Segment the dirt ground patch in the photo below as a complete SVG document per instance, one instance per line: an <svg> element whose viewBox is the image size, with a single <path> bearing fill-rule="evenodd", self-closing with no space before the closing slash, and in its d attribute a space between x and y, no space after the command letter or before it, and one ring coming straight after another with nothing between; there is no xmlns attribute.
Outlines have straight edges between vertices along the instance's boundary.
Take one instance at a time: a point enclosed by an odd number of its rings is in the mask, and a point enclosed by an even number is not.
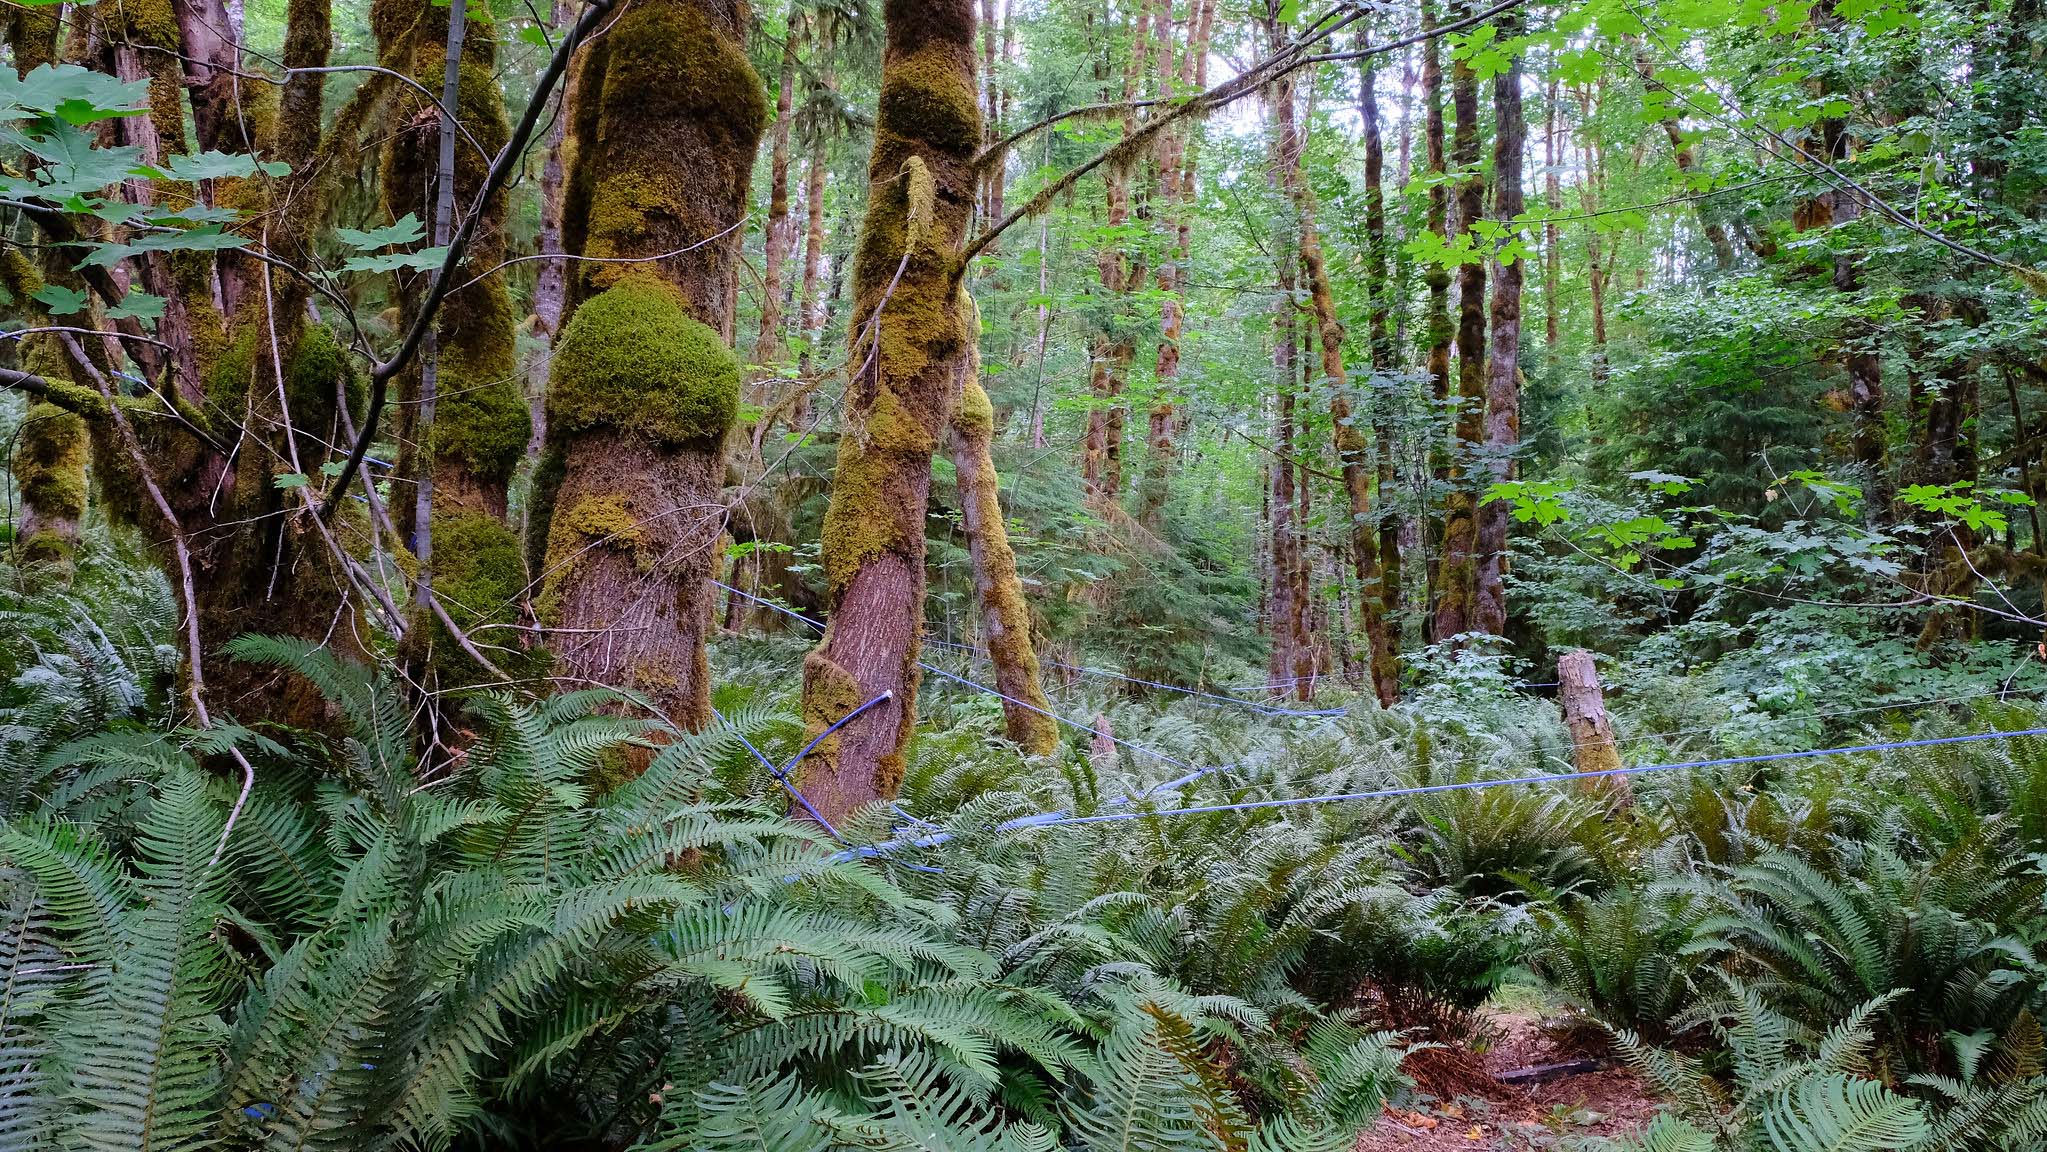
<svg viewBox="0 0 2047 1152"><path fill-rule="evenodd" d="M1505 1084L1496 1078L1512 1070L1583 1059L1583 1052L1559 1049L1535 1016L1508 1013L1491 1017L1498 1039L1485 1053L1447 1052L1422 1053L1410 1058L1409 1072L1433 1099L1389 1111L1359 1139L1355 1152L1452 1148L1498 1152L1557 1148L1579 1137L1624 1137L1644 1127L1661 1105L1633 1072L1604 1060L1599 1068L1526 1084Z"/></svg>

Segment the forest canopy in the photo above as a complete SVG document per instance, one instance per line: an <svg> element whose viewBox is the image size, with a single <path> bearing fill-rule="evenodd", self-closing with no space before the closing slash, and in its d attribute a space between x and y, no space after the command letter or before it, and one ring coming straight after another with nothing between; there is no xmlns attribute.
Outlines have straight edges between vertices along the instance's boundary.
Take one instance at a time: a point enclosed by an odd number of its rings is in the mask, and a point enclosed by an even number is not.
<svg viewBox="0 0 2047 1152"><path fill-rule="evenodd" d="M30 1148L1148 1148L2018 1149L2047 1147L2047 398L2047 9L2031 0L344 0L0 0L0 1146Z"/></svg>

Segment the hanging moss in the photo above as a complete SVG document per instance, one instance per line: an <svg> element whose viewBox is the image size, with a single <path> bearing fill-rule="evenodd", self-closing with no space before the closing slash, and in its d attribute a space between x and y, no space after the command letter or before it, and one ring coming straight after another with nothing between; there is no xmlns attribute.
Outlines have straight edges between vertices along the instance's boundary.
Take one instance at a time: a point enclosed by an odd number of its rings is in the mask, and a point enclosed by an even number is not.
<svg viewBox="0 0 2047 1152"><path fill-rule="evenodd" d="M742 371L738 358L713 329L692 317L680 291L641 275L621 282L581 306L564 330L552 358L547 404L549 426L567 434L601 428L636 433L657 443L678 446L721 438L736 416Z"/></svg>

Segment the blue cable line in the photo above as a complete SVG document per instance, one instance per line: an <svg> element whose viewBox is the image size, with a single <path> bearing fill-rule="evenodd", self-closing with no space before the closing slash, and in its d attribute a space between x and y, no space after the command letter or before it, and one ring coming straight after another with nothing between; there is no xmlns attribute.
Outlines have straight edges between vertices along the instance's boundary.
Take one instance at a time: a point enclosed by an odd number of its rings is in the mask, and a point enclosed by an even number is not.
<svg viewBox="0 0 2047 1152"><path fill-rule="evenodd" d="M1345 709L1294 710L1281 708L1241 699L1133 677L1107 670L1069 664L1040 657L1040 664L1078 673L1110 678L1129 683L1252 709L1263 714L1306 717L1322 717L1344 715ZM730 593L789 616L822 631L825 625L784 606L716 580L712 583ZM929 637L921 642L928 645L964 651L982 659L987 659L986 653L972 646Z"/></svg>
<svg viewBox="0 0 2047 1152"><path fill-rule="evenodd" d="M804 810L839 843L846 844L846 840L837 830L786 777L787 768L779 768L736 726L731 726L732 732L748 750L767 770L772 778L791 795ZM728 723L721 713L713 705L713 713L721 723ZM792 758L791 765L796 762Z"/></svg>
<svg viewBox="0 0 2047 1152"><path fill-rule="evenodd" d="M2047 735L2047 728L2028 729L1888 742L1810 750L1626 767L1588 772L1557 773L1508 778L1403 787L1364 792L1341 793L1141 811L1118 811L1079 816L1048 812L1014 819L992 826L991 833L1113 822L1143 818L1248 811L1317 804L1387 799L1514 785L1561 783L1663 771L1771 763L1821 757L1951 745ZM944 832L921 837L847 849L834 855L834 861L866 858L904 847L935 847L956 838L954 833Z"/></svg>

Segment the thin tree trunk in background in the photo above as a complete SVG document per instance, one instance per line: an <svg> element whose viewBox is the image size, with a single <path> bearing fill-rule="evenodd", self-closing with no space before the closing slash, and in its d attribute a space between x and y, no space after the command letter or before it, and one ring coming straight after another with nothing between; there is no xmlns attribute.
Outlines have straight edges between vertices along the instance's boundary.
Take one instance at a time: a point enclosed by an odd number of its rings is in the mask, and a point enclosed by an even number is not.
<svg viewBox="0 0 2047 1152"><path fill-rule="evenodd" d="M1160 336L1156 354L1154 399L1148 413L1146 466L1139 489L1136 519L1155 535L1160 531L1174 463L1174 426L1179 397L1180 346L1185 317L1181 294L1191 242L1192 164L1187 138L1189 129L1183 126L1168 129L1160 143L1157 164L1160 175L1160 217L1168 254L1160 263L1156 281L1160 296ZM1161 98L1194 89L1197 50L1205 50L1190 42L1181 52L1176 73L1174 57L1174 29L1168 2L1159 21L1158 87ZM1190 39L1202 0L1197 0L1189 21Z"/></svg>
<svg viewBox="0 0 2047 1152"><path fill-rule="evenodd" d="M1043 401L1045 366L1051 315L1049 301L1049 213L1040 218L1040 234L1038 240L1037 326L1035 347L1038 382L1033 394L1029 430L1030 442L1032 449L1043 449L1046 445L1044 430L1045 405Z"/></svg>
<svg viewBox="0 0 2047 1152"><path fill-rule="evenodd" d="M1122 396L1135 349L1127 314L1128 297L1144 279L1141 250L1134 246L1126 248L1117 233L1130 219L1130 190L1128 169L1116 165L1105 176L1107 215L1106 224L1113 237L1098 252L1099 277L1111 312L1107 327L1095 335L1090 387L1093 401L1086 432L1082 473L1090 498L1098 508L1109 509L1119 503L1122 485L1122 443L1126 417ZM1144 75L1149 45L1152 0L1138 0L1134 20L1131 53L1123 75L1121 99L1126 105L1135 99ZM1123 114L1123 132L1127 137L1137 129L1136 110L1130 109Z"/></svg>
<svg viewBox="0 0 2047 1152"><path fill-rule="evenodd" d="M1371 409L1371 437L1376 442L1380 507L1375 524L1365 524L1362 505L1353 499L1354 533L1370 531L1378 536L1377 554L1367 560L1367 548L1351 541L1351 564L1357 573L1357 604L1371 654L1371 687L1388 709L1400 696L1400 520L1392 508L1392 493L1399 490L1394 471L1394 405L1387 382L1400 370L1400 357L1392 332L1392 283L1388 278L1389 243L1386 228L1386 143L1380 137L1380 95L1377 62L1367 58L1358 65L1357 110L1365 126L1365 272L1371 319L1371 391L1364 400ZM1331 307L1331 319L1322 320L1322 342L1329 342L1329 324L1336 310ZM1345 487L1351 487L1349 460L1343 460ZM1359 35L1359 47L1365 47L1366 35ZM1346 428L1343 419L1337 419L1337 429Z"/></svg>
<svg viewBox="0 0 2047 1152"><path fill-rule="evenodd" d="M925 519L935 450L946 427L970 346L961 312L962 254L979 183L973 163L981 138L973 0L888 0L880 96L869 169L869 198L853 270L854 296L843 436L821 543L830 619L825 637L804 663L803 709L807 730L816 738L863 706L867 710L819 743L802 764L800 786L827 820L837 822L862 806L894 796L902 780L904 750L914 729L925 590Z"/></svg>
<svg viewBox="0 0 2047 1152"><path fill-rule="evenodd" d="M1277 265L1273 357L1277 399L1270 506L1273 577L1270 679L1302 691L1312 690L1300 667L1307 653L1306 606L1299 579L1301 545L1296 517L1295 436L1295 405L1298 386L1297 358L1299 337L1295 304L1299 267L1297 254L1281 247L1273 252ZM1291 201L1297 196L1301 142L1295 114L1295 83L1290 75L1274 82L1265 93L1272 143L1271 183ZM1264 22L1269 51L1277 51L1286 43L1288 34L1276 0L1269 0Z"/></svg>
<svg viewBox="0 0 2047 1152"><path fill-rule="evenodd" d="M783 357L783 309L784 269L793 241L789 188L791 121L800 36L800 25L792 19L784 33L774 117L771 133L769 207L765 230L760 322L751 358L762 375L776 375L776 363ZM755 404L765 398L755 397Z"/></svg>
<svg viewBox="0 0 2047 1152"><path fill-rule="evenodd" d="M829 174L829 141L822 125L813 125L817 134L811 142L805 177L806 232L798 320L803 343L799 358L797 392L790 405L789 425L800 433L810 428L813 364L826 326L829 310L819 291L825 244L826 181ZM820 84L829 91L833 85L833 71L829 45L818 44Z"/></svg>
<svg viewBox="0 0 2047 1152"><path fill-rule="evenodd" d="M571 253L609 258L664 256L630 263L576 262L571 271L569 317L556 348L549 386L549 457L534 499L549 511L544 578L536 606L543 624L560 627L555 656L571 676L643 692L673 723L696 729L712 719L706 646L715 599L710 581L723 528L724 439L736 414L744 369L734 349L741 244L752 170L769 111L765 93L744 51L745 23L737 7L715 0L637 0L586 48L578 76L563 231ZM690 189L686 206L659 191L675 184Z"/></svg>
<svg viewBox="0 0 2047 1152"><path fill-rule="evenodd" d="M1591 316L1591 378L1596 390L1603 386L1609 376L1606 349L1605 296L1608 268L1602 261L1602 240L1598 228L1587 228L1587 278ZM1580 131L1584 173L1579 190L1580 213L1589 215L1598 212L1600 171L1592 138L1592 90L1587 88L1580 91L1581 120Z"/></svg>
<svg viewBox="0 0 2047 1152"><path fill-rule="evenodd" d="M1458 405L1450 490L1446 500L1444 533L1434 636L1439 642L1476 628L1477 549L1476 498L1469 472L1481 449L1486 392L1485 313L1486 263L1476 261L1458 266L1459 317L1456 338L1458 365ZM1466 60L1453 62L1452 87L1456 123L1450 160L1459 173L1456 227L1460 233L1471 231L1482 215L1487 185L1481 168L1476 74ZM1469 14L1470 4L1462 0L1452 10L1460 17Z"/></svg>
<svg viewBox="0 0 2047 1152"><path fill-rule="evenodd" d="M1558 226L1553 219L1545 219L1543 227L1545 333L1545 360L1547 373L1553 379L1559 357L1561 304L1558 295L1561 283L1561 257ZM1561 213L1561 183L1559 170L1563 159L1557 135L1559 122L1560 82L1553 76L1546 87L1544 103L1544 208L1551 213Z"/></svg>
<svg viewBox="0 0 2047 1152"><path fill-rule="evenodd" d="M1447 306L1451 272L1440 263L1430 261L1423 273L1429 299L1426 317L1427 358L1426 363L1432 405L1426 425L1430 429L1428 454L1431 475L1438 490L1449 482L1450 452L1437 424L1448 411L1450 351L1454 333ZM1422 44L1422 81L1425 112L1425 152L1428 177L1426 227L1432 233L1449 241L1446 141L1442 97L1441 49L1438 38L1431 36ZM1431 518L1427 548L1427 640L1438 640L1433 609L1441 593L1442 525ZM1423 0L1421 23L1425 33L1438 25L1432 0Z"/></svg>
<svg viewBox="0 0 2047 1152"><path fill-rule="evenodd" d="M1658 121L1672 148L1674 161L1687 194L1705 190L1694 185L1698 166L1694 148L1684 133L1675 101L1663 104L1663 112ZM1707 238L1719 271L1726 272L1734 269L1736 257L1727 227L1712 215L1708 199L1699 199L1695 204L1697 219L1702 232ZM1647 49L1638 36L1627 36L1626 40L1632 51L1634 67L1644 86L1645 94L1668 94L1668 89L1656 79L1654 66Z"/></svg>
<svg viewBox="0 0 2047 1152"><path fill-rule="evenodd" d="M1494 483L1512 479L1517 472L1513 458L1520 442L1520 337L1524 261L1494 262L1486 393L1484 478ZM1493 158L1494 218L1509 229L1524 207L1522 180L1526 129L1522 105L1520 56L1510 53L1507 69L1493 79L1495 137ZM1481 631L1504 636L1508 608L1504 583L1510 522L1508 501L1485 502L1478 508L1478 563L1472 626ZM1503 40L1520 35L1519 13L1508 12L1498 24Z"/></svg>
<svg viewBox="0 0 2047 1152"><path fill-rule="evenodd" d="M995 413L979 379L981 360L978 348L979 312L962 288L962 310L970 353L960 371L960 389L949 424L949 446L957 479L958 497L968 543L977 603L986 644L1003 702L1006 736L1028 755L1047 755L1058 747L1058 731L1042 689L1029 609L1024 596L999 499L999 482L991 454Z"/></svg>

